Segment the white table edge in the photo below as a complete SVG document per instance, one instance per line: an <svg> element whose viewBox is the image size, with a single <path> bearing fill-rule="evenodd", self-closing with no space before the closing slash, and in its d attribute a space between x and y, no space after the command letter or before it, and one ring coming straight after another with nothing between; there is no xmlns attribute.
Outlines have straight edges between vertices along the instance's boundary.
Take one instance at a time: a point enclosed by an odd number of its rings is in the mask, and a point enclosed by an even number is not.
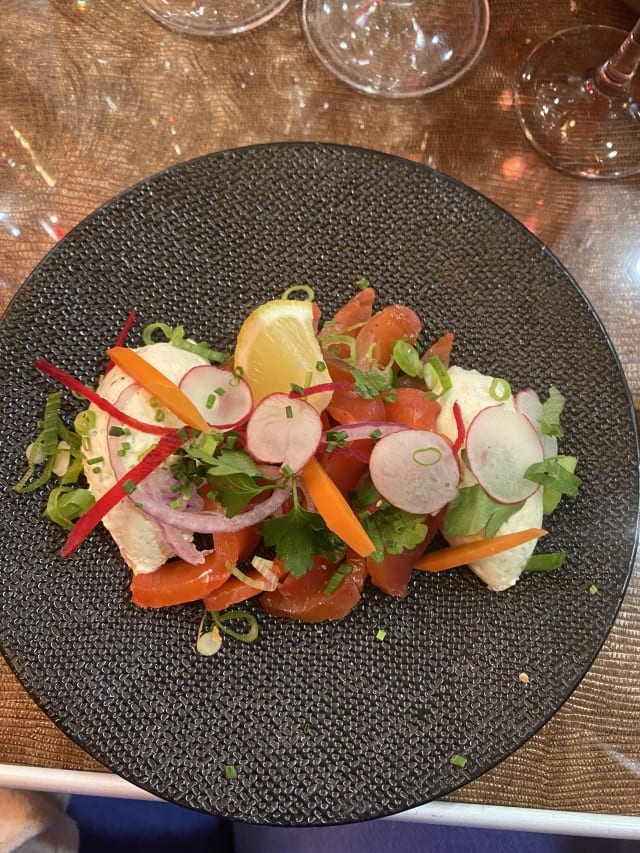
<svg viewBox="0 0 640 853"><path fill-rule="evenodd" d="M623 839L640 839L640 817L527 808L437 801L391 816L392 820L540 833ZM91 796L154 800L160 799L111 772L83 771L5 764L0 763L0 787L25 790L43 791Z"/></svg>

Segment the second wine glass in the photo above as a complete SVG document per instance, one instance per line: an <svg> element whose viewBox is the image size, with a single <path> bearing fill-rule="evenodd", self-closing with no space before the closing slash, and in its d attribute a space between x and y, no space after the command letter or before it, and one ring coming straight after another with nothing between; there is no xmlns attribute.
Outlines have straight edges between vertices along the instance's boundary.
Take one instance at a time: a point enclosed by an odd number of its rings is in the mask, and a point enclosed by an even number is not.
<svg viewBox="0 0 640 853"><path fill-rule="evenodd" d="M420 96L436 91L456 81L476 62L485 44L489 27L489 0L303 0L303 25L309 45L326 68L336 76L353 87L371 94L396 98Z"/></svg>
<svg viewBox="0 0 640 853"><path fill-rule="evenodd" d="M574 27L560 32L538 46L528 57L516 86L514 99L516 112L525 136L538 152L557 168L572 175L594 179L618 178L640 173L640 81L637 76L640 65L640 20L629 33L612 27L593 25Z"/></svg>

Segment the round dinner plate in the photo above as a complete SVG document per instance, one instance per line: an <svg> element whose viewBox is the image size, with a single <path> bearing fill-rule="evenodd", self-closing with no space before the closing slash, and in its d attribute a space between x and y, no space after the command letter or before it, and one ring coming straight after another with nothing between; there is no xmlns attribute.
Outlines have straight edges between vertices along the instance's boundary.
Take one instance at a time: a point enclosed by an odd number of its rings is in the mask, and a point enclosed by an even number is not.
<svg viewBox="0 0 640 853"><path fill-rule="evenodd" d="M112 771L165 799L227 818L276 825L328 825L389 815L441 796L485 772L514 751L557 711L587 671L613 623L633 565L638 509L638 439L629 391L610 341L583 293L553 255L509 215L479 194L444 175L397 157L337 145L292 143L225 151L177 165L124 191L72 230L34 270L7 310L0 327L2 470L0 589L0 641L10 665L38 704L67 735ZM246 313L294 284L310 284L326 317L347 300L363 276L377 289L377 307L399 301L417 310L424 322L423 344L450 330L455 333L454 363L506 378L515 389L531 385L544 396L552 383L567 397L561 451L579 457L580 497L566 500L549 519L541 550L567 550L566 564L556 572L529 574L505 593L491 593L466 567L435 575L415 572L406 600L391 599L368 586L360 604L341 622L312 625L272 618L258 610L261 636L251 645L229 642L212 658L196 654L196 635L203 608L197 603L157 611L134 608L129 599L130 574L105 530L99 527L69 560L60 558L65 533L42 517L45 494L17 495L11 488L25 470L25 447L34 436L46 394L56 385L33 368L35 358L46 358L88 383L94 383L130 310L138 312L130 343L138 344L142 326L155 321L184 326L187 333L218 348L231 345ZM68 395L67 414L82 405Z"/></svg>

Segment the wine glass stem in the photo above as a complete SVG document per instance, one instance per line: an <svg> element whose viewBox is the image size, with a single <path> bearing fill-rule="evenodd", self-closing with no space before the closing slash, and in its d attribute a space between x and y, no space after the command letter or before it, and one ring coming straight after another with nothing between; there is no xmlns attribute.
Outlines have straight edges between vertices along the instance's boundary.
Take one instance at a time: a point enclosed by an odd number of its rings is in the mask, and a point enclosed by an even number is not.
<svg viewBox="0 0 640 853"><path fill-rule="evenodd" d="M593 85L600 93L607 97L624 97L630 94L631 90L632 79L640 66L640 19L634 27L615 54L602 65L596 72L593 79Z"/></svg>

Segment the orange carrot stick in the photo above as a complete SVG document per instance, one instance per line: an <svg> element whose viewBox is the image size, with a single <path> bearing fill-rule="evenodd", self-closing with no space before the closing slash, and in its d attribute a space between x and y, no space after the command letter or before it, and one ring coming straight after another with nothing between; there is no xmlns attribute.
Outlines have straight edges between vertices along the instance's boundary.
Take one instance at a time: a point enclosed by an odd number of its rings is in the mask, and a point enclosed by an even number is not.
<svg viewBox="0 0 640 853"><path fill-rule="evenodd" d="M202 431L209 431L210 427L195 406L174 382L170 380L133 350L125 347L113 347L108 350L109 358L124 371L127 375L151 394L186 424Z"/></svg>
<svg viewBox="0 0 640 853"><path fill-rule="evenodd" d="M358 554L364 557L375 551L375 547L359 520L342 494L315 457L306 464L302 471L303 483L311 499L330 530L337 535Z"/></svg>
<svg viewBox="0 0 640 853"><path fill-rule="evenodd" d="M414 564L414 568L425 571L436 572L456 567L488 557L516 547L529 541L547 535L547 531L536 528L529 528L524 530L498 536L491 539L478 540L432 552L424 556Z"/></svg>

